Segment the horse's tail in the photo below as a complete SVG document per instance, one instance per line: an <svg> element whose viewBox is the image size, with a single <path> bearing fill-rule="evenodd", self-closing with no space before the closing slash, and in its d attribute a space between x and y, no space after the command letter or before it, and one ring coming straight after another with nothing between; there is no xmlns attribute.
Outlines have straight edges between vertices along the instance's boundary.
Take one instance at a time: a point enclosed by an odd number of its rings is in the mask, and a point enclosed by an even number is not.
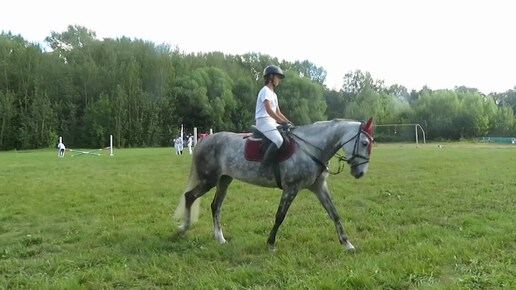
<svg viewBox="0 0 516 290"><path fill-rule="evenodd" d="M174 214L174 218L177 220L182 220L185 216L186 204L185 197L185 193L191 191L198 183L198 176L197 171L195 165L195 158L193 158L192 161L189 177L187 186L185 190L181 196L181 198L177 207ZM201 198L199 196L192 205L190 213L190 221L193 223L197 222L199 217L200 205Z"/></svg>

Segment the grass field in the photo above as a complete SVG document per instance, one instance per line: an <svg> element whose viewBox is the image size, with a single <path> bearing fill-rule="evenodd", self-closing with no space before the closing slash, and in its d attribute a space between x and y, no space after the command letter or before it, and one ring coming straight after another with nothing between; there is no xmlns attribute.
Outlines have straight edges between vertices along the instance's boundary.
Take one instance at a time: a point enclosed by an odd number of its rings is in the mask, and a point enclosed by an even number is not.
<svg viewBox="0 0 516 290"><path fill-rule="evenodd" d="M172 148L115 150L115 157L77 156L58 159L54 150L0 153L0 289L344 289L516 289L516 147L487 144L446 144L441 149L435 144L419 145L378 145L374 148L368 174L357 181L346 172L329 178L329 186L345 228L357 251L348 253L340 246L333 224L313 194L303 190L292 205L277 236L276 251L267 250L266 240L273 223L280 194L280 190L256 187L236 181L231 185L222 210L222 224L228 243L220 246L213 236L209 206L214 191L209 192L203 200L200 220L183 236L178 236L172 215L186 182L191 159L189 155L175 156Z"/></svg>

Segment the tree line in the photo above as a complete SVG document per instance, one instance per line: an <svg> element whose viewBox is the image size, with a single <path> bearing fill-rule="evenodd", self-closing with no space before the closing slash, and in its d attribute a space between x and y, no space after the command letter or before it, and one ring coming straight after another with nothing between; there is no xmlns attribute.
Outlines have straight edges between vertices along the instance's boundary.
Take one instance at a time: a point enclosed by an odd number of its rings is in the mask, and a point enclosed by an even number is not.
<svg viewBox="0 0 516 290"><path fill-rule="evenodd" d="M167 146L170 138L179 133L181 123L190 133L194 125L201 132L206 132L211 128L215 131L247 131L254 122L255 96L263 84L262 69L269 64L277 64L286 72L286 78L277 89L282 109L297 126L334 118L364 120L373 115L376 124L399 123L418 123L423 127L429 140L443 139L454 140L484 136L516 136L514 113L516 109L516 88L500 93L481 94L476 88L459 87L435 90L426 87L419 91L409 91L402 85L385 86L382 80L375 80L368 72L352 71L343 76L344 85L338 90L325 87L326 71L307 60L290 62L260 53L230 55L219 52L199 53L185 53L168 45L124 37L97 39L95 32L81 26L70 26L63 33L53 32L45 39L49 49L42 48L40 44L27 42L22 36L2 31L0 38L0 150L44 148L54 146L59 136L65 137L67 147L100 148L107 145L110 134L115 135L115 147Z"/></svg>

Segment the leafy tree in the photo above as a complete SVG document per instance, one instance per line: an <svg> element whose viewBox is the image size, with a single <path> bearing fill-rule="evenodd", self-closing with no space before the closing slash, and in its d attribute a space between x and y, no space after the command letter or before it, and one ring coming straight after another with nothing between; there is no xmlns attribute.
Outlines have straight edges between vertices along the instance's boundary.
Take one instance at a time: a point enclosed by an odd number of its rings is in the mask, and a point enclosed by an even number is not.
<svg viewBox="0 0 516 290"><path fill-rule="evenodd" d="M478 92L472 91L468 91L457 96L461 99L460 104L460 110L459 115L457 119L457 126L460 126L461 137L466 138L470 138L478 136L484 136L488 132L489 124L489 119L488 115L484 113L484 97Z"/></svg>
<svg viewBox="0 0 516 290"><path fill-rule="evenodd" d="M129 123L126 121L130 118L128 109L129 105L128 95L122 85L118 85L115 90L114 99L111 103L112 107L111 113L114 120L114 133L117 137L115 143L116 141L116 147L126 147L132 145L129 140L128 135L129 130L130 132Z"/></svg>
<svg viewBox="0 0 516 290"><path fill-rule="evenodd" d="M14 94L10 92L4 92L0 91L0 149L11 149L14 142L13 138L14 132L12 131L16 128L13 119L16 113L15 98Z"/></svg>
<svg viewBox="0 0 516 290"><path fill-rule="evenodd" d="M82 26L74 25L70 25L67 27L67 31L60 33L54 32L52 31L50 36L46 37L45 41L49 44L50 48L61 57L68 63L72 63L75 59L69 59L68 57L73 55L75 51L79 50L90 45L94 41L96 37L96 33Z"/></svg>
<svg viewBox="0 0 516 290"><path fill-rule="evenodd" d="M215 130L236 130L235 126L231 122L231 116L235 114L236 106L237 103L232 93L233 85L232 80L222 70L211 67L204 67L195 70L185 76L178 78L174 91L175 97L178 104L176 114L182 117L182 124L190 128L196 126L201 128L201 130L207 130L211 128Z"/></svg>
<svg viewBox="0 0 516 290"><path fill-rule="evenodd" d="M403 101L408 102L411 100L411 95L408 91L406 87L405 87L401 85L395 84L390 86L384 91L388 94L394 96L399 99Z"/></svg>
<svg viewBox="0 0 516 290"><path fill-rule="evenodd" d="M384 90L384 82L381 80L374 80L369 72L364 73L359 70L354 71L356 72L348 72L344 77L344 81L342 89L345 93L349 93L351 97L359 94L363 89L367 88L373 91L378 93Z"/></svg>
<svg viewBox="0 0 516 290"><path fill-rule="evenodd" d="M514 112L510 106L505 105L505 106L498 107L498 112L493 122L492 128L489 134L491 136L516 136L516 125L514 116Z"/></svg>
<svg viewBox="0 0 516 290"><path fill-rule="evenodd" d="M98 40L94 32L82 26L69 26L65 32L53 32L46 40L52 51L43 51L39 45L29 43L20 36L2 32L0 38L0 150L48 147L53 144L58 136L63 136L69 146L104 146L109 134L115 135L115 146L122 147L167 145L170 137L179 133L180 123L189 131L196 125L201 131L213 130L246 131L253 122L256 95L263 84L262 72L267 65L278 64L288 76L277 89L282 110L297 124L306 124L321 120L343 117L362 120L374 115L376 123L420 123L425 129L428 139L448 139L473 138L483 135L515 135L516 89L484 96L475 88L457 87L453 90L432 90L425 86L422 90L409 92L401 85L384 86L383 81L373 79L369 72L356 71L346 73L341 91L329 90L323 84L327 72L307 60L290 62L260 53L229 55L219 52L183 54L177 47L124 37Z"/></svg>
<svg viewBox="0 0 516 290"><path fill-rule="evenodd" d="M515 89L509 90L503 93L494 94L493 96L497 105L501 106L505 106L507 105L511 107L514 113L515 111L516 113L516 86Z"/></svg>
<svg viewBox="0 0 516 290"><path fill-rule="evenodd" d="M329 119L339 118L343 118L345 115L346 105L347 107L346 99L343 95L343 92L339 92L334 90L325 90L324 95L325 101L327 105L326 109L325 114Z"/></svg>
<svg viewBox="0 0 516 290"><path fill-rule="evenodd" d="M440 138L456 140L460 138L460 130L455 121L456 121L459 115L460 103L456 93L451 90L442 90L432 91L428 89L425 89L420 92L419 98L415 105L415 118L414 122L421 124L425 127L425 131L428 139L433 139Z"/></svg>
<svg viewBox="0 0 516 290"><path fill-rule="evenodd" d="M299 76L302 77L308 78L308 79L316 82L321 85L323 85L327 75L326 69L325 71L324 68L315 66L315 65L307 60L303 60L305 61L296 61L292 64L291 68L294 69L299 72Z"/></svg>
<svg viewBox="0 0 516 290"><path fill-rule="evenodd" d="M381 120L385 123L398 124L404 124L409 123L412 117L412 110L409 104L404 97L400 97L397 95L391 95L384 93L380 94L383 101L382 108L383 115Z"/></svg>
<svg viewBox="0 0 516 290"><path fill-rule="evenodd" d="M89 142L83 145L94 147L92 148L102 148L106 143L106 141L110 133L112 126L112 118L111 107L110 101L107 95L103 95L86 109L85 116L85 120L87 125L87 129L85 131L86 138Z"/></svg>
<svg viewBox="0 0 516 290"><path fill-rule="evenodd" d="M21 148L25 149L34 148L44 148L50 146L51 144L55 144L55 136L56 134L53 128L55 128L55 116L51 106L50 101L47 95L40 93L37 89L35 93L32 97L28 105L27 110L24 114L18 116L19 118L19 129L17 132L17 141Z"/></svg>
<svg viewBox="0 0 516 290"><path fill-rule="evenodd" d="M233 87L233 95L237 103L235 108L239 108L233 111L231 118L231 122L234 124L236 131L249 131L250 126L255 123L254 116L257 91L257 86L255 82L250 78L239 77L236 81Z"/></svg>
<svg viewBox="0 0 516 290"><path fill-rule="evenodd" d="M326 103L323 96L324 90L323 86L304 77L301 77L292 72L286 72L286 77L276 90L278 95L281 109L290 120L296 124L307 124L322 120L326 120L327 118L325 114L326 108Z"/></svg>

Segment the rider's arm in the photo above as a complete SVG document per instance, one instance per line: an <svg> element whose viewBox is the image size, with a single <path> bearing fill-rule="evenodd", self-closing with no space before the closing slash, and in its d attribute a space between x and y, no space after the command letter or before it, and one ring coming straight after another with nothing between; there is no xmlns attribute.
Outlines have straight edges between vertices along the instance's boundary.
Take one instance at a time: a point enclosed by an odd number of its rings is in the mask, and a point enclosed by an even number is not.
<svg viewBox="0 0 516 290"><path fill-rule="evenodd" d="M275 112L270 105L270 101L269 100L265 100L263 103L266 110L270 117L271 117L276 120L277 123L289 122L287 118L282 114L278 106Z"/></svg>
<svg viewBox="0 0 516 290"><path fill-rule="evenodd" d="M285 117L280 110L279 106L278 105L276 114L280 116L281 116L282 120L283 120L282 122L290 123L290 120L289 122L288 118Z"/></svg>

